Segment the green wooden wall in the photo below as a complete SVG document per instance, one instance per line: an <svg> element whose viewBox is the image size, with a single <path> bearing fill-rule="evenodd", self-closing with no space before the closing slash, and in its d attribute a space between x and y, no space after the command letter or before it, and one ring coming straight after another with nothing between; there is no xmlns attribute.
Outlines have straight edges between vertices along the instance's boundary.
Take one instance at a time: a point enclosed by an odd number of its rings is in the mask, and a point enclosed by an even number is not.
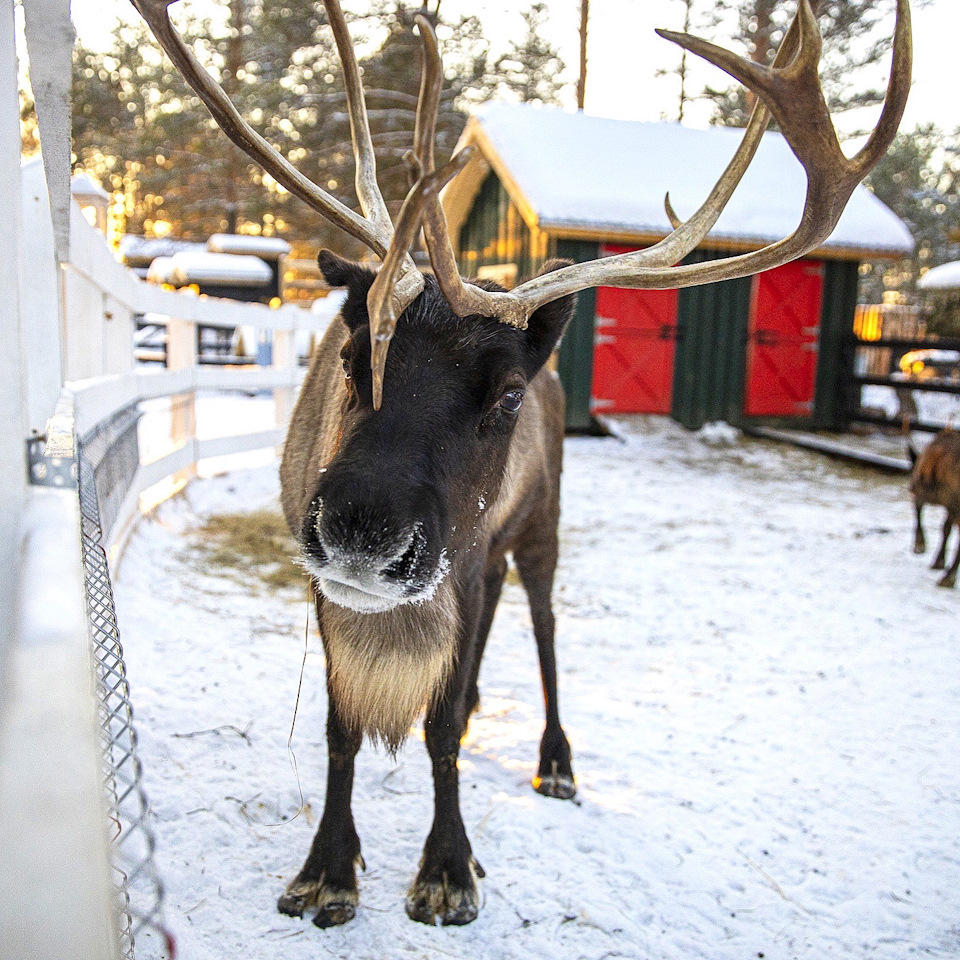
<svg viewBox="0 0 960 960"><path fill-rule="evenodd" d="M748 277L719 283L683 289L680 293L672 416L690 430L719 419L738 426L761 421L787 427L841 430L847 426L845 412L848 407L844 393L851 372L852 356L845 347L852 328L858 292L859 263L844 261L825 261L823 298L813 414L810 418L745 418L744 411L747 341L752 278ZM684 262L697 262L726 255L710 251L696 251Z"/></svg>
<svg viewBox="0 0 960 960"><path fill-rule="evenodd" d="M852 381L854 354L849 348L858 296L859 278L859 264L855 262L835 262L826 263L821 321L820 344L813 416L813 426L819 429L843 431L849 427L848 412L851 408L847 394Z"/></svg>
<svg viewBox="0 0 960 960"><path fill-rule="evenodd" d="M592 382L596 296L594 288L578 293L576 309L562 340L558 360L557 371L566 392L566 428L568 432L583 433L601 433L590 411L590 401L592 390ZM600 255L598 242L567 240L558 240L556 246L556 256L578 262L596 259Z"/></svg>
<svg viewBox="0 0 960 960"><path fill-rule="evenodd" d="M681 290L679 294L676 353L671 415L690 430L719 419L741 427L746 420L743 414L751 282L749 277ZM841 430L848 426L845 417L852 354L846 349L856 306L859 271L857 262L826 261L818 367L812 418L765 420L783 425ZM495 173L488 175L460 232L460 267L466 277L476 276L477 267L516 262L519 281L535 274L542 265L544 249L535 250L534 239ZM590 411L594 346L595 290L580 292L576 310L562 342L557 367L567 395L567 429L572 432L598 432L598 426ZM600 243L594 241L556 240L549 254L579 262L598 258ZM698 249L684 261L690 263L720 258L729 254Z"/></svg>
<svg viewBox="0 0 960 960"><path fill-rule="evenodd" d="M459 264L463 275L469 278L476 277L478 267L516 262L518 282L533 276L542 265L543 259L534 249L533 236L497 176L492 173L487 176L461 229L459 239Z"/></svg>
<svg viewBox="0 0 960 960"><path fill-rule="evenodd" d="M738 425L742 420L747 331L751 289L750 277L682 289L679 293L676 349L671 415L680 423L690 429L699 429L704 423L719 420ZM713 251L697 250L687 257L685 263L703 262L729 255Z"/></svg>

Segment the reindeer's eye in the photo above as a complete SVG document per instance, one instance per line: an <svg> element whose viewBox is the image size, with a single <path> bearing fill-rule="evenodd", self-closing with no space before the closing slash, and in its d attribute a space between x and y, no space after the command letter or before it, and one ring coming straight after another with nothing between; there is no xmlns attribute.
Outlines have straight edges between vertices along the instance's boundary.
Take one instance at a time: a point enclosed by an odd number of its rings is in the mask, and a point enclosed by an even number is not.
<svg viewBox="0 0 960 960"><path fill-rule="evenodd" d="M514 413L518 412L522 404L524 397L523 391L519 390L514 390L507 393L501 398L500 403L501 408L510 413Z"/></svg>
<svg viewBox="0 0 960 960"><path fill-rule="evenodd" d="M346 380L351 379L351 370L349 358L343 357L341 359L344 376Z"/></svg>

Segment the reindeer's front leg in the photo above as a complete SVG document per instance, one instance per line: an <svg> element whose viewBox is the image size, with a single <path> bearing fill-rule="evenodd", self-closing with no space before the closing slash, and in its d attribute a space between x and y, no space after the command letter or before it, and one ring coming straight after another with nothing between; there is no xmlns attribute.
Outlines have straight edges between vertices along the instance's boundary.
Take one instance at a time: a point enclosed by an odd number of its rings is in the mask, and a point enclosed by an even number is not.
<svg viewBox="0 0 960 960"><path fill-rule="evenodd" d="M313 923L322 928L346 923L354 917L358 900L358 890L355 869L357 864L363 866L359 840L352 817L351 802L355 758L361 743L361 735L346 728L340 719L332 691L328 682L329 697L327 729L328 753L328 775L324 812L309 854L301 870L278 901L278 911L293 916L302 917L305 910L317 909Z"/></svg>
<svg viewBox="0 0 960 960"><path fill-rule="evenodd" d="M477 879L485 874L473 855L460 812L459 801L458 761L461 738L466 728L468 707L465 695L471 671L480 596L478 574L468 592L468 602L461 604L460 642L457 664L440 697L428 710L425 723L426 742L432 765L435 795L434 820L423 850L418 874L407 895L406 909L410 918L427 924L462 925L472 922L477 916L479 903Z"/></svg>
<svg viewBox="0 0 960 960"><path fill-rule="evenodd" d="M426 740L432 763L435 794L435 811L433 823L425 845L418 874L408 893L406 904L407 913L413 919L427 924L460 925L472 922L477 917L479 900L476 878L485 874L473 856L459 809L458 772L459 739L463 729L453 705L445 703L429 712L426 723Z"/></svg>

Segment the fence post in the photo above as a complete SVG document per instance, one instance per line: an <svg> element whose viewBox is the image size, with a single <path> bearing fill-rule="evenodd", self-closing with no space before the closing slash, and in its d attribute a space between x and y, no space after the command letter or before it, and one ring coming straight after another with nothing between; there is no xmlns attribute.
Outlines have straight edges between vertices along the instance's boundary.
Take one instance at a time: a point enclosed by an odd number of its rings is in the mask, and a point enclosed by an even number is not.
<svg viewBox="0 0 960 960"><path fill-rule="evenodd" d="M273 369L290 374L291 385L277 388L273 391L276 427L286 431L295 401L295 389L292 385L293 377L297 366L296 345L296 331L291 329L275 330L273 336Z"/></svg>
<svg viewBox="0 0 960 960"><path fill-rule="evenodd" d="M22 323L26 368L27 404L30 430L42 433L48 418L52 416L64 381L62 362L62 343L61 270L56 259L49 196L41 160L38 156L20 169L23 220L30 227L22 233L21 289L31 291L22 301Z"/></svg>
<svg viewBox="0 0 960 960"><path fill-rule="evenodd" d="M195 323L171 317L167 323L167 368L172 371L185 370L195 370L198 360L197 331ZM190 445L195 447L196 430L195 383L192 376L189 391L171 397L171 440L174 446ZM195 450L191 465L175 475L175 482L185 481L196 475Z"/></svg>
<svg viewBox="0 0 960 960"><path fill-rule="evenodd" d="M15 620L15 587L19 565L21 515L26 497L25 443L27 431L25 390L26 386L22 352L19 274L22 228L20 208L20 132L13 3L5 0L0 5L0 169L7 171L0 179L0 216L3 228L0 232L0 288L6 292L0 300L0 331L3 347L0 351L0 620L0 682L2 686ZM0 686L0 706L5 701Z"/></svg>

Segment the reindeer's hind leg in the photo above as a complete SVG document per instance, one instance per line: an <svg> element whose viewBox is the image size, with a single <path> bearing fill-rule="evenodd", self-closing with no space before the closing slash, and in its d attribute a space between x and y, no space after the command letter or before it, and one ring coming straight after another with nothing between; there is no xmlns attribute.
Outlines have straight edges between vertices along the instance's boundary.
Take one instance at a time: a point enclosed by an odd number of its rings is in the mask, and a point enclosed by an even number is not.
<svg viewBox="0 0 960 960"><path fill-rule="evenodd" d="M940 570L945 569L947 548L949 536L953 526L953 521L949 513L948 513L944 521L940 546L937 555L930 569Z"/></svg>
<svg viewBox="0 0 960 960"><path fill-rule="evenodd" d="M481 662L500 596L507 569L506 557L500 554L489 560L484 577L482 607L476 634L476 639L466 685L466 707L468 716L474 712L479 705L478 679Z"/></svg>
<svg viewBox="0 0 960 960"><path fill-rule="evenodd" d="M545 729L541 742L538 772L533 782L534 788L541 794L562 799L572 799L576 793L569 744L560 723L559 715L555 647L555 620L552 608L551 595L558 554L555 516L551 522L539 527L535 535L527 537L515 548L514 555L518 570L529 600L540 665L546 715Z"/></svg>
<svg viewBox="0 0 960 960"><path fill-rule="evenodd" d="M328 776L324 811L309 854L301 870L278 901L278 911L288 915L302 917L305 910L317 909L313 922L321 928L344 924L354 917L358 900L358 891L355 868L358 864L363 866L359 840L352 817L351 802L355 758L361 743L361 735L346 728L340 719L328 684L329 700L327 730L328 754Z"/></svg>
<svg viewBox="0 0 960 960"><path fill-rule="evenodd" d="M917 554L921 554L925 552L926 546L924 531L922 525L922 513L923 503L916 501L914 505L915 509L915 537L914 541L913 552Z"/></svg>
<svg viewBox="0 0 960 960"><path fill-rule="evenodd" d="M960 539L958 539L956 549L952 563L937 585L950 588L955 586L958 570L960 567ZM957 518L950 514L948 520L952 524L957 523Z"/></svg>

